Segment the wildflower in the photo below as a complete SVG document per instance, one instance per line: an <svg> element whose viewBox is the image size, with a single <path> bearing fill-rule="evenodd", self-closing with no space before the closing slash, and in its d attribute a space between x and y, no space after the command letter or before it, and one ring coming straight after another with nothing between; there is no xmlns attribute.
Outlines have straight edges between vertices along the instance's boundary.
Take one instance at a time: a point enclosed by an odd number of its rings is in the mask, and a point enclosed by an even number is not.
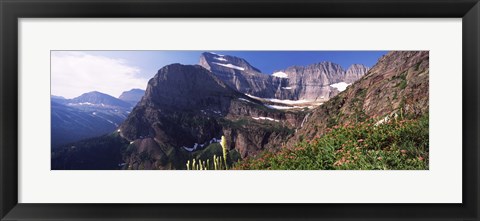
<svg viewBox="0 0 480 221"><path fill-rule="evenodd" d="M223 152L223 157L225 165L225 168L227 168L227 145L225 136L222 136L221 139L221 144Z"/></svg>
<svg viewBox="0 0 480 221"><path fill-rule="evenodd" d="M382 160L382 157L378 157L377 160Z"/></svg>
<svg viewBox="0 0 480 221"><path fill-rule="evenodd" d="M420 156L417 158L419 161L423 161L424 159L424 158Z"/></svg>
<svg viewBox="0 0 480 221"><path fill-rule="evenodd" d="M357 142L361 143L365 141L363 139L359 139Z"/></svg>

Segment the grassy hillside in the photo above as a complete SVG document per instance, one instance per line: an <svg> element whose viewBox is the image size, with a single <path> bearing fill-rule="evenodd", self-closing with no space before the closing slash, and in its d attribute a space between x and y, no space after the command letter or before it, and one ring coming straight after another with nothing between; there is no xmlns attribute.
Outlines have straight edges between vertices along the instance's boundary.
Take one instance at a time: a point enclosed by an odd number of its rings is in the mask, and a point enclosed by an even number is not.
<svg viewBox="0 0 480 221"><path fill-rule="evenodd" d="M371 119L364 122L330 127L324 136L302 141L292 149L284 149L278 152L266 152L258 158L246 160L237 165L236 169L265 170L263 169L278 170L390 170L424 170L429 168L429 132L428 113L417 119L404 119L398 117L386 123L375 125L375 121Z"/></svg>

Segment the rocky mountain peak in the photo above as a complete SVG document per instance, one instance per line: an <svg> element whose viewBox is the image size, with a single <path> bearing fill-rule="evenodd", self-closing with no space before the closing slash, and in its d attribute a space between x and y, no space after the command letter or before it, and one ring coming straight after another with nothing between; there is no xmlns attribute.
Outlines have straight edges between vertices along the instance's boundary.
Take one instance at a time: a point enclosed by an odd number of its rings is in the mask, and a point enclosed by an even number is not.
<svg viewBox="0 0 480 221"><path fill-rule="evenodd" d="M358 80L369 71L369 67L366 66L361 64L353 64L346 70L344 82L348 83L352 83Z"/></svg>
<svg viewBox="0 0 480 221"><path fill-rule="evenodd" d="M92 92L85 93L75 98L69 100L70 103L80 103L96 105L109 106L115 106L129 108L132 106L130 104L114 97L104 93L96 91L92 91Z"/></svg>
<svg viewBox="0 0 480 221"><path fill-rule="evenodd" d="M236 72L241 71L249 73L251 72L256 73L261 73L261 71L253 66L247 61L245 59L233 56L219 54L211 52L205 52L200 56L200 60L199 64L208 70L215 72L215 71L222 72Z"/></svg>
<svg viewBox="0 0 480 221"><path fill-rule="evenodd" d="M230 88L224 83L215 77L211 72L199 65L192 65L172 64L161 68L158 72L148 83L144 98L141 103L148 103L157 105L163 108L171 108L175 110L184 109L190 109L203 106L221 106L224 102L228 102L231 96L239 93Z"/></svg>
<svg viewBox="0 0 480 221"><path fill-rule="evenodd" d="M145 94L145 90L139 89L131 89L131 90L123 92L119 97L119 99L134 105L139 101L140 101L144 94Z"/></svg>

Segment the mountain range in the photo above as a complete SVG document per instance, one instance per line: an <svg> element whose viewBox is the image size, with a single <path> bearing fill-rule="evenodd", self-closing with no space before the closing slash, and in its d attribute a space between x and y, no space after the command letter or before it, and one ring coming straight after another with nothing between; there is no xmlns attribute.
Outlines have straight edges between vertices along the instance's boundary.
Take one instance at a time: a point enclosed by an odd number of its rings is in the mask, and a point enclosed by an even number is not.
<svg viewBox="0 0 480 221"><path fill-rule="evenodd" d="M146 90L140 100L132 99L129 105L135 104L130 113L123 109L126 102L107 102L103 97L83 96L91 99L71 99L77 102L68 105L70 101L63 101L58 103L84 111L93 111L85 107L94 107L98 109L108 106L108 113L112 113L110 109L121 111L125 118L106 135L81 141L71 145L65 145L52 151L52 169L185 169L185 162L194 159L206 159L221 155L218 143L222 135L226 137L229 154L229 164L258 156L264 152L290 148L303 140L322 135L328 127L373 118L385 121L400 114L419 116L428 110L428 52L392 51L380 59L372 69L360 64L355 64L345 70L339 65L329 62L322 62L305 66L294 66L268 74L264 74L244 59L232 56L206 52L202 54L198 65L171 64L160 69L153 78L149 80ZM132 97L139 98L140 96L122 96L127 102ZM52 97L52 102L57 99Z"/></svg>
<svg viewBox="0 0 480 221"><path fill-rule="evenodd" d="M121 99L96 91L85 93L72 99L68 99L58 96L51 96L51 132L52 148L69 143L109 133L113 131L126 119L134 105L132 99L137 98L137 102L141 99L137 95L144 90L137 90L123 93ZM126 97L126 100L121 100Z"/></svg>
<svg viewBox="0 0 480 221"><path fill-rule="evenodd" d="M267 98L272 98L288 100L298 100L325 101L334 96L347 85L359 79L368 72L369 68L360 64L353 64L345 71L340 65L330 62L322 62L305 66L295 66L289 67L284 70L278 70L270 75L262 74L260 70L249 64L246 60L237 57L206 52L200 56L200 65L213 73L221 80L231 87L242 93L250 94L258 97Z"/></svg>

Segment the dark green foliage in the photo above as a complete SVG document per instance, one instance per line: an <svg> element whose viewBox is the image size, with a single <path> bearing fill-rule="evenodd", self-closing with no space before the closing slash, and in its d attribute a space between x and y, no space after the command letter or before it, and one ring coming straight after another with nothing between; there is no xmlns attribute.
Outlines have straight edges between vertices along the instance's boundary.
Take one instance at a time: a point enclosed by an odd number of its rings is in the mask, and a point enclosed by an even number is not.
<svg viewBox="0 0 480 221"><path fill-rule="evenodd" d="M63 146L53 150L52 151L51 170L111 170L122 169L119 165L122 161L122 152L128 149L129 142L118 135L118 133L111 134L78 142L68 145Z"/></svg>
<svg viewBox="0 0 480 221"><path fill-rule="evenodd" d="M235 121L229 120L223 118L219 118L221 119L218 119L220 124L221 125L225 127L231 128L233 129L237 129L242 128L249 123L249 121L243 118Z"/></svg>
<svg viewBox="0 0 480 221"><path fill-rule="evenodd" d="M194 159L200 160L198 159L205 161L210 158L211 160L215 154L217 156L222 156L222 148L220 144L218 143L212 143L205 148L201 150L196 151L192 153L191 154L189 158L191 159L195 158Z"/></svg>

